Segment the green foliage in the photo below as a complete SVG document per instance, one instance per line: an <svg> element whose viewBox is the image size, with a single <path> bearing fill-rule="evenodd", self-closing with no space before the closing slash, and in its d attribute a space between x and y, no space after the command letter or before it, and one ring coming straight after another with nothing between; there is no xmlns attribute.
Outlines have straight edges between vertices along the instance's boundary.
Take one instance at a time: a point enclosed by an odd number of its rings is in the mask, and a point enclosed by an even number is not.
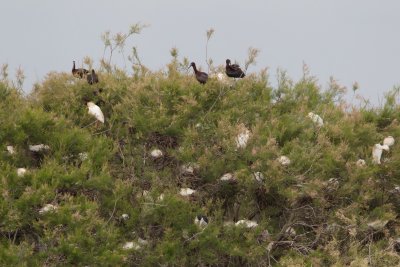
<svg viewBox="0 0 400 267"><path fill-rule="evenodd" d="M6 81L0 82L0 146L0 265L143 266L165 265L182 266L361 266L369 262L378 266L399 265L398 249L400 198L399 184L400 156L397 143L384 153L381 165L374 165L371 158L372 146L387 136L400 137L399 108L396 102L397 90L388 95L386 104L380 109L354 108L349 111L341 100L344 89L332 79L328 91L323 91L305 66L303 78L297 82L291 81L283 71L278 74L278 88L272 88L265 73L249 75L243 80L223 82L211 77L206 85L199 85L194 78L182 72L177 50L172 50L173 58L167 73L136 72L131 76L121 70L104 67L106 72L99 71L100 83L92 86L65 73L50 73L29 97L24 97ZM111 51L123 44L125 39L141 30L139 25L127 34L114 36L104 35L105 47ZM89 100L98 104L105 116L105 125L95 125L84 104ZM251 229L231 224L244 218L258 221L258 226ZM245 147L237 147L237 137L245 128L251 135ZM197 214L206 214L210 221L207 227L201 228L193 223ZM324 119L324 126L319 127L307 116L310 111L319 114ZM39 152L29 151L29 145L47 144L50 148ZM197 192L189 197L180 196L180 188L193 188ZM287 156L292 162L284 167L279 161L280 156ZM152 149L161 149L163 157L152 158ZM234 178L230 181L221 181L219 177L230 172ZM357 159L365 159L366 167L356 166ZM17 168L27 168L24 176L17 175ZM132 249L124 249L125 242L135 242ZM5 146L14 146L15 154L8 153ZM258 171L264 177L261 182L254 179ZM254 63L257 51L253 50L250 64Z"/></svg>

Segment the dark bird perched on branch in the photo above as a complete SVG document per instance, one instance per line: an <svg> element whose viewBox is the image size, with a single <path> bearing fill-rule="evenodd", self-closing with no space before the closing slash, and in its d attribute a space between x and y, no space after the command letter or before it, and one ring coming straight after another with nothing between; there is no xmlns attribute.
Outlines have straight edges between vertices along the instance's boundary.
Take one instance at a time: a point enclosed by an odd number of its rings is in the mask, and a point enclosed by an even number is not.
<svg viewBox="0 0 400 267"><path fill-rule="evenodd" d="M231 63L230 59L226 59L226 73L228 77L238 78L242 78L245 77L245 74L237 64L231 64Z"/></svg>
<svg viewBox="0 0 400 267"><path fill-rule="evenodd" d="M194 72L197 80L199 83L204 84L206 83L208 79L208 75L207 73L198 71L194 62L192 62L188 68L193 67Z"/></svg>
<svg viewBox="0 0 400 267"><path fill-rule="evenodd" d="M93 83L98 83L99 81L98 77L93 68L91 72L91 73L87 75L87 80L90 85L95 84Z"/></svg>
<svg viewBox="0 0 400 267"><path fill-rule="evenodd" d="M76 69L75 65L75 61L73 61L73 65L72 72L73 76L80 78L82 78L88 74L89 72L89 71L83 68L80 68Z"/></svg>

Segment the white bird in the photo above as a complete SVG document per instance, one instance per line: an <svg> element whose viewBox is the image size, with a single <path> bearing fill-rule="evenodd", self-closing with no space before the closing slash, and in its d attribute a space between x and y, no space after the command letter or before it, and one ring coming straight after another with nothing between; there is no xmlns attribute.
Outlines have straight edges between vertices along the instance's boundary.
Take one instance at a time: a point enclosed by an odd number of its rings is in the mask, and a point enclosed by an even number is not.
<svg viewBox="0 0 400 267"><path fill-rule="evenodd" d="M393 137L391 136L387 136L389 137L384 138L383 143L383 145L386 145L390 147L390 146L394 145L395 141Z"/></svg>
<svg viewBox="0 0 400 267"><path fill-rule="evenodd" d="M44 150L48 150L51 148L48 145L40 144L36 145L29 145L29 150L33 152L39 152Z"/></svg>
<svg viewBox="0 0 400 267"><path fill-rule="evenodd" d="M366 163L364 159L358 159L356 163L357 166L359 167L363 167L367 164Z"/></svg>
<svg viewBox="0 0 400 267"><path fill-rule="evenodd" d="M104 123L104 116L99 106L98 106L92 102L88 102L87 105L88 109L88 113L93 116L99 121L102 123Z"/></svg>
<svg viewBox="0 0 400 267"><path fill-rule="evenodd" d="M124 250L128 250L132 249L134 250L138 250L142 248L142 246L148 245L148 241L140 238L139 237L137 242L135 241L126 242L123 246L123 247Z"/></svg>
<svg viewBox="0 0 400 267"><path fill-rule="evenodd" d="M263 181L265 178L263 174L264 173L258 172L254 172L256 173L253 173L255 179L259 182L263 182Z"/></svg>
<svg viewBox="0 0 400 267"><path fill-rule="evenodd" d="M190 188L181 188L180 193L180 195L185 196L189 196L195 193L197 191Z"/></svg>
<svg viewBox="0 0 400 267"><path fill-rule="evenodd" d="M55 206L51 204L46 204L44 207L39 210L39 214L43 214L53 211L57 210L57 206Z"/></svg>
<svg viewBox="0 0 400 267"><path fill-rule="evenodd" d="M7 146L6 148L10 155L16 154L15 153L15 151L13 146Z"/></svg>
<svg viewBox="0 0 400 267"><path fill-rule="evenodd" d="M26 173L27 172L26 168L18 168L17 170L17 174L19 177L23 177Z"/></svg>
<svg viewBox="0 0 400 267"><path fill-rule="evenodd" d="M122 214L121 217L123 220L128 220L129 219L129 215L127 214Z"/></svg>
<svg viewBox="0 0 400 267"><path fill-rule="evenodd" d="M258 226L258 223L254 221L248 220L240 220L235 223L236 226L245 226L247 228L253 228Z"/></svg>
<svg viewBox="0 0 400 267"><path fill-rule="evenodd" d="M389 151L389 147L390 146L386 145L375 144L373 148L372 155L373 159L373 163L377 164L381 164L381 159L383 149L384 150Z"/></svg>
<svg viewBox="0 0 400 267"><path fill-rule="evenodd" d="M88 159L88 153L86 152L82 152L78 154L79 159L82 161L83 161L87 159Z"/></svg>
<svg viewBox="0 0 400 267"><path fill-rule="evenodd" d="M309 112L308 115L308 117L312 119L312 121L318 125L320 127L322 127L324 125L323 120L319 115L312 113L314 112Z"/></svg>
<svg viewBox="0 0 400 267"><path fill-rule="evenodd" d="M241 126L240 124L240 131L236 138L236 144L237 148L244 148L246 147L251 134L249 130L242 124Z"/></svg>
<svg viewBox="0 0 400 267"><path fill-rule="evenodd" d="M291 161L287 156L281 156L278 160L281 165L286 166L290 165Z"/></svg>
<svg viewBox="0 0 400 267"><path fill-rule="evenodd" d="M152 150L150 154L154 159L161 158L163 156L163 152L162 151L158 149L153 149L155 150Z"/></svg>
<svg viewBox="0 0 400 267"><path fill-rule="evenodd" d="M200 227L202 228L206 226L207 226L208 222L209 222L207 217L203 215L197 215L195 218L194 223Z"/></svg>
<svg viewBox="0 0 400 267"><path fill-rule="evenodd" d="M220 179L222 181L226 181L235 180L235 177L232 175L234 174L228 173L224 174Z"/></svg>

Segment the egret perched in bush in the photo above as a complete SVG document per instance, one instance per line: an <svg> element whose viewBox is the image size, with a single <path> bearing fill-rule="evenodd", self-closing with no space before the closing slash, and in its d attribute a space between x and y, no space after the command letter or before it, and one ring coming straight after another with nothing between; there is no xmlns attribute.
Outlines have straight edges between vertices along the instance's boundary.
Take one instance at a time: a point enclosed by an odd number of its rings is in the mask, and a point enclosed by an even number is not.
<svg viewBox="0 0 400 267"><path fill-rule="evenodd" d="M373 163L377 164L381 164L381 159L383 149L384 150L389 151L389 147L390 146L386 145L375 144L373 148L372 155L373 159Z"/></svg>
<svg viewBox="0 0 400 267"><path fill-rule="evenodd" d="M39 152L44 150L48 150L51 148L48 145L40 144L36 145L29 145L29 150L33 152Z"/></svg>
<svg viewBox="0 0 400 267"><path fill-rule="evenodd" d="M18 168L17 170L17 174L19 177L23 177L26 173L27 172L26 168Z"/></svg>
<svg viewBox="0 0 400 267"><path fill-rule="evenodd" d="M389 137L384 138L383 143L383 145L387 145L389 147L394 145L395 141L393 137L391 136L387 136Z"/></svg>
<svg viewBox="0 0 400 267"><path fill-rule="evenodd" d="M256 173L253 173L255 179L259 182L263 182L264 178L265 180L265 175L264 177L263 173L259 172L254 172Z"/></svg>
<svg viewBox="0 0 400 267"><path fill-rule="evenodd" d="M13 146L7 146L6 148L10 155L16 154L15 153L15 151Z"/></svg>
<svg viewBox="0 0 400 267"><path fill-rule="evenodd" d="M309 119L310 117L314 123L318 125L316 126L322 127L324 124L323 120L319 115L312 113L314 112L309 112L308 115Z"/></svg>
<svg viewBox="0 0 400 267"><path fill-rule="evenodd" d="M222 181L226 181L235 180L235 179L234 175L230 173L227 173L223 175L220 179Z"/></svg>
<svg viewBox="0 0 400 267"><path fill-rule="evenodd" d="M195 193L197 191L190 188L181 188L180 193L180 195L185 196L189 196Z"/></svg>
<svg viewBox="0 0 400 267"><path fill-rule="evenodd" d="M163 152L162 151L158 149L153 149L155 150L152 150L150 154L152 158L157 159L157 158L161 158L163 156Z"/></svg>
<svg viewBox="0 0 400 267"><path fill-rule="evenodd" d="M88 109L88 113L93 116L99 121L102 123L104 123L104 116L99 106L98 106L92 102L88 102L87 105Z"/></svg>
<svg viewBox="0 0 400 267"><path fill-rule="evenodd" d="M237 148L246 148L248 141L250 137L251 133L244 125L245 124L240 124L239 127L239 133L236 138L236 144Z"/></svg>
<svg viewBox="0 0 400 267"><path fill-rule="evenodd" d="M357 166L360 167L364 167L366 164L365 160L361 159L358 159L356 163Z"/></svg>
<svg viewBox="0 0 400 267"><path fill-rule="evenodd" d="M278 160L281 165L286 166L290 165L291 161L287 156L281 156Z"/></svg>
<svg viewBox="0 0 400 267"><path fill-rule="evenodd" d="M207 226L207 225L209 221L207 217L203 215L197 215L194 220L195 224L202 228L206 226Z"/></svg>
<svg viewBox="0 0 400 267"><path fill-rule="evenodd" d="M258 226L258 223L254 221L248 220L240 220L235 223L236 226L245 226L247 228L253 228Z"/></svg>
<svg viewBox="0 0 400 267"><path fill-rule="evenodd" d="M46 204L44 207L39 210L39 214L43 214L53 211L57 210L57 206L56 206L52 204Z"/></svg>

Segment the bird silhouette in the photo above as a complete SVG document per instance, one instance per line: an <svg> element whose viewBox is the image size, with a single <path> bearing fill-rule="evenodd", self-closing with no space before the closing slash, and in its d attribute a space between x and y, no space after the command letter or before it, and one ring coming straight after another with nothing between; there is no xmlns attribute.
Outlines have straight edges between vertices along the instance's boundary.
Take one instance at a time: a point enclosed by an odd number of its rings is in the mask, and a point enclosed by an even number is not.
<svg viewBox="0 0 400 267"><path fill-rule="evenodd" d="M91 85L95 83L98 83L99 81L98 77L94 70L95 69L92 69L90 74L87 75L87 82Z"/></svg>
<svg viewBox="0 0 400 267"><path fill-rule="evenodd" d="M204 84L207 82L208 78L208 74L204 72L201 72L197 70L196 65L193 61L188 68L193 67L194 72L197 80L199 83Z"/></svg>
<svg viewBox="0 0 400 267"><path fill-rule="evenodd" d="M245 73L241 70L240 66L236 64L231 64L231 63L230 59L226 59L226 73L228 77L237 78L243 78L245 77Z"/></svg>
<svg viewBox="0 0 400 267"><path fill-rule="evenodd" d="M85 76L89 73L89 71L83 68L80 68L76 69L75 65L75 61L73 61L73 65L72 72L73 76L83 79L82 78Z"/></svg>

